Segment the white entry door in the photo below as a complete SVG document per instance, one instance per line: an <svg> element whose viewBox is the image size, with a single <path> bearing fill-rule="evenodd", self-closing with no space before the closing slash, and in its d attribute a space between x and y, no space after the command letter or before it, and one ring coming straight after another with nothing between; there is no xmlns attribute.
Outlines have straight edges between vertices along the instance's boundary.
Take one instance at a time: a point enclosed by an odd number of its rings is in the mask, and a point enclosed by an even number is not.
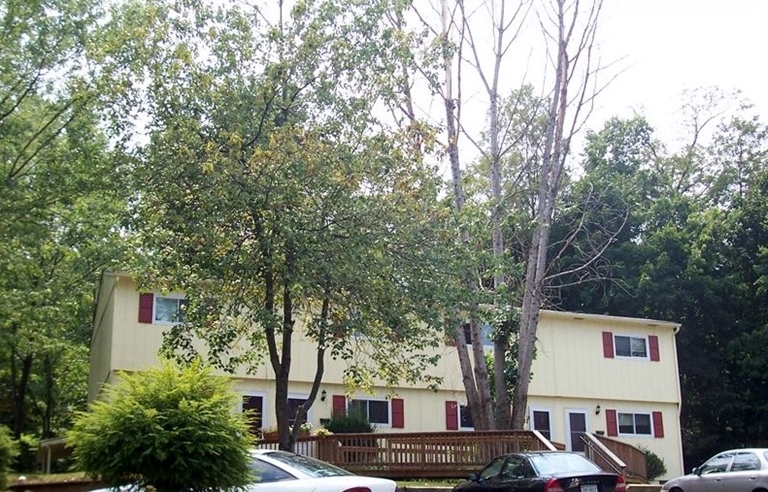
<svg viewBox="0 0 768 492"><path fill-rule="evenodd" d="M582 410L566 410L566 420L568 427L568 436L567 449L576 452L585 452L585 445L581 438L582 433L586 432L586 412Z"/></svg>

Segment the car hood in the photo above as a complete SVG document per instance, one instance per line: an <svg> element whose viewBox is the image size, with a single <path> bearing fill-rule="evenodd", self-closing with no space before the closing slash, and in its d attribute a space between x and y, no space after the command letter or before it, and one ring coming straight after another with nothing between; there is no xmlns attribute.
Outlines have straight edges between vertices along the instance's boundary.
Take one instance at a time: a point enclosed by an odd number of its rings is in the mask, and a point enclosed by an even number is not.
<svg viewBox="0 0 768 492"><path fill-rule="evenodd" d="M395 482L391 480L381 478L360 476L338 476L332 477L310 478L253 484L247 487L246 491L253 492L306 491L319 492L337 492L358 486L359 487L363 486L368 488L373 492L395 492L397 487Z"/></svg>

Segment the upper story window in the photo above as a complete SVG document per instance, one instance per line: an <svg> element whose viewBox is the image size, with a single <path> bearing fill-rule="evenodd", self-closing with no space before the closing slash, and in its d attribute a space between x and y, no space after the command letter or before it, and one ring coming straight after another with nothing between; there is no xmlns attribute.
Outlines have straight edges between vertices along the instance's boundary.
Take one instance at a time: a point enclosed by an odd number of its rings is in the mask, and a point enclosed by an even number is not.
<svg viewBox="0 0 768 492"><path fill-rule="evenodd" d="M618 429L620 434L625 435L653 436L651 415L647 413L624 413L618 412Z"/></svg>
<svg viewBox="0 0 768 492"><path fill-rule="evenodd" d="M605 358L616 358L657 361L660 361L660 349L659 336L655 335L622 335L604 331L602 334L602 342L603 354Z"/></svg>
<svg viewBox="0 0 768 492"><path fill-rule="evenodd" d="M184 321L184 312L188 302L182 295L173 295L163 296L155 293L153 322L163 324L176 323L180 323Z"/></svg>
<svg viewBox="0 0 768 492"><path fill-rule="evenodd" d="M618 357L635 357L644 359L648 358L647 342L645 337L640 337L616 335L614 337L615 355Z"/></svg>
<svg viewBox="0 0 768 492"><path fill-rule="evenodd" d="M148 292L139 294L139 306L138 319L139 323L156 324L171 324L184 322L185 312L188 302L183 294L166 294L164 295Z"/></svg>
<svg viewBox="0 0 768 492"><path fill-rule="evenodd" d="M481 332L481 336L482 344L485 348L493 348L493 343L491 337L493 330L492 326L487 323L481 323L479 327ZM469 323L464 323L463 328L466 345L471 345L471 332Z"/></svg>
<svg viewBox="0 0 768 492"><path fill-rule="evenodd" d="M382 400L354 399L349 402L349 410L352 411L357 412L366 417L371 424L382 425L391 425L389 400Z"/></svg>

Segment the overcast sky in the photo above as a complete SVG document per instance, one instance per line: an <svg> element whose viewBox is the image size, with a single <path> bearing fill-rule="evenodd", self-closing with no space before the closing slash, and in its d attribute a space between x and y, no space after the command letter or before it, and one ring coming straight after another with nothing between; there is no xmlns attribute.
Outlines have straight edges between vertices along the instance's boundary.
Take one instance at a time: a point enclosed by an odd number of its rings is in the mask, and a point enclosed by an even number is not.
<svg viewBox="0 0 768 492"><path fill-rule="evenodd" d="M738 89L755 105L763 123L768 123L768 0L605 0L602 33L604 59L626 57L622 64L627 68L609 87L600 100L600 111L589 126L596 127L611 114L630 115L634 108L643 112L664 138L670 136L678 127L679 96L683 90L704 86L717 86L726 91Z"/></svg>

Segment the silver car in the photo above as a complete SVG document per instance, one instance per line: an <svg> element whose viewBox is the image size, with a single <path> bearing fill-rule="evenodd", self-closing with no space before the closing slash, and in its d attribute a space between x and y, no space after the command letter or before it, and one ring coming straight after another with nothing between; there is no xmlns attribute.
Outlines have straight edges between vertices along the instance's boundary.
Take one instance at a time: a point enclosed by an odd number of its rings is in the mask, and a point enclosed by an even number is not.
<svg viewBox="0 0 768 492"><path fill-rule="evenodd" d="M661 490L673 492L751 492L768 490L768 448L746 448L726 451L715 455L700 466L693 469L691 474L666 481Z"/></svg>

